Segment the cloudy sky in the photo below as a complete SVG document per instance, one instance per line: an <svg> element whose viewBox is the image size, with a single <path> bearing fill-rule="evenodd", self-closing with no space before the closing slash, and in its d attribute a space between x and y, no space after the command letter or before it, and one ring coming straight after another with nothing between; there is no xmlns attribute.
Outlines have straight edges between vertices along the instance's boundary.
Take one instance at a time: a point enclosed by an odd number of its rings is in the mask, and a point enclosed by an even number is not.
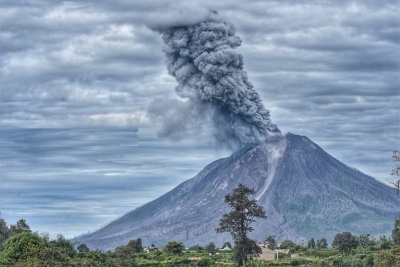
<svg viewBox="0 0 400 267"><path fill-rule="evenodd" d="M400 6L398 0L384 1L179 1L88 1L14 1L2 0L0 4L0 206L1 216L10 224L24 217L34 230L53 234L62 233L69 237L95 229L142 204L159 196L195 174L213 160L230 154L228 150L218 149L193 135L179 142L157 138L155 124L147 113L149 104L157 104L160 99L177 98L174 89L177 83L167 72L160 34L151 30L154 26L193 22L200 19L210 10L217 10L220 16L235 25L237 34L242 40L242 46L237 49L244 59L244 69L270 112L272 121L277 124L283 133L290 132L307 136L336 158L384 182L391 177L390 172L394 165L391 159L393 149L400 149L400 95L399 78Z"/></svg>

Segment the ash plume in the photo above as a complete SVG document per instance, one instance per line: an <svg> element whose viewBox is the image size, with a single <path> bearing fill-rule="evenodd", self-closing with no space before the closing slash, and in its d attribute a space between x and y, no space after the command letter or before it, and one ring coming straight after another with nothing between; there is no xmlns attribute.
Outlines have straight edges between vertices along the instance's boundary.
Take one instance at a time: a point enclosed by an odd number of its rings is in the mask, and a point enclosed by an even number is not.
<svg viewBox="0 0 400 267"><path fill-rule="evenodd" d="M260 97L249 80L246 73L243 69L243 57L234 49L241 45L241 39L236 35L233 25L221 20L213 12L207 20L187 25L169 26L157 29L161 32L164 43L163 49L165 53L169 74L175 77L178 83L175 89L178 96L186 100L178 107L170 106L180 110L178 119L165 116L155 112L154 103L151 109L161 120L160 135L171 136L179 136L183 135L166 129L172 128L188 134L193 128L197 131L206 130L220 144L232 147L240 147L246 144L260 143L270 136L280 134L279 128L271 122L269 112L264 106ZM181 121L182 125L177 128L176 121Z"/></svg>

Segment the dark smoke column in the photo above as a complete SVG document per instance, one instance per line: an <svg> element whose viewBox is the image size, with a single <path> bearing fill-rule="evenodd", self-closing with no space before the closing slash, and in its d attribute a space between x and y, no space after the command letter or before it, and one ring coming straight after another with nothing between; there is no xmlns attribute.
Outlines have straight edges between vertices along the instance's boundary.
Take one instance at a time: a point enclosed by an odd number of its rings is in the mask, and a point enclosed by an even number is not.
<svg viewBox="0 0 400 267"><path fill-rule="evenodd" d="M214 135L218 141L224 143L228 139L230 144L235 144L240 146L251 143L260 143L270 136L280 134L279 128L271 122L269 112L263 105L258 93L254 89L243 68L243 57L234 50L241 45L241 39L236 35L232 24L216 19L209 20L192 25L168 27L161 30L164 43L163 51L166 55L169 74L175 77L179 84L176 88L176 92L180 97L190 99L194 109L201 110L204 116L213 116Z"/></svg>

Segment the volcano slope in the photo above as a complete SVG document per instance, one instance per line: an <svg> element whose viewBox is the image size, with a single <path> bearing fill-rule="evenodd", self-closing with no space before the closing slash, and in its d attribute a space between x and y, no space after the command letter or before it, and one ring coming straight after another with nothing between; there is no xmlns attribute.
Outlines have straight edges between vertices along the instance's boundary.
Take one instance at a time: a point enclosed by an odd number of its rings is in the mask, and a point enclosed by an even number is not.
<svg viewBox="0 0 400 267"><path fill-rule="evenodd" d="M306 137L288 133L262 144L246 147L226 158L220 159L208 165L195 177L184 182L166 194L134 210L99 230L73 240L87 244L91 249L112 250L117 246L127 244L130 239L142 238L144 244L164 245L169 241L181 241L187 246L198 244L205 245L212 241L219 245L226 241L231 241L229 234L216 234L215 230L218 226L222 215L230 210L224 202L224 196L231 192L240 182L256 191L255 197L266 212L267 219L261 219L253 224L254 231L249 236L256 240L263 240L269 235L275 235L277 240L291 239L298 242L312 238L327 238L329 242L337 232L349 231L355 234L388 235L393 228L393 224L400 211L400 199L394 189L338 161Z"/></svg>

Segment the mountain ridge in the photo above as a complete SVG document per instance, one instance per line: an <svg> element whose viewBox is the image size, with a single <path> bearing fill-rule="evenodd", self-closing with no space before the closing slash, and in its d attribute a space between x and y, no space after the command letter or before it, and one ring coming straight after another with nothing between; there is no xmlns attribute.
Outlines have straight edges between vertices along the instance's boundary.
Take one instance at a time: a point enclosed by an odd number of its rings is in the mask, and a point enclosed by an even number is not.
<svg viewBox="0 0 400 267"><path fill-rule="evenodd" d="M396 197L395 190L360 172L345 165L328 154L316 144L306 137L289 133L284 136L277 136L262 144L247 146L228 157L217 160L209 164L194 177L182 183L164 195L132 211L93 233L74 239L91 247L107 250L127 243L130 239L141 238L145 244L150 243L162 245L171 240L182 242L186 245L206 244L212 241L218 244L231 239L228 233L216 234L215 230L223 213L230 211L227 205L223 203L224 197L241 182L256 191L255 197L260 205L266 210L267 220L257 220L252 227L256 230L249 235L253 239L264 239L269 235L276 235L277 240L292 239L298 242L312 237L317 238L325 237L331 240L334 234L343 231L350 231L355 233L386 234L390 232L395 218L400 209L400 198Z"/></svg>

